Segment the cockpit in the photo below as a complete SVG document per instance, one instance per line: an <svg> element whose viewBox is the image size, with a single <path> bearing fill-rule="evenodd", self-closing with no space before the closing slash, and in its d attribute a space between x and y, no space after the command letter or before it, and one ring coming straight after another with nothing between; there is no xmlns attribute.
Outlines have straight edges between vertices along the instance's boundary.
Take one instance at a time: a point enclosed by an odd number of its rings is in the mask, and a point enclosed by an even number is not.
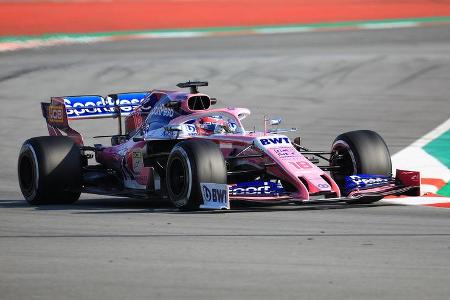
<svg viewBox="0 0 450 300"><path fill-rule="evenodd" d="M202 136L234 134L241 134L245 132L239 119L235 115L225 110L220 111L208 111L181 116L164 126L158 129L153 129L149 128L145 135L145 139L149 140L152 139L164 139L185 138L195 136Z"/></svg>

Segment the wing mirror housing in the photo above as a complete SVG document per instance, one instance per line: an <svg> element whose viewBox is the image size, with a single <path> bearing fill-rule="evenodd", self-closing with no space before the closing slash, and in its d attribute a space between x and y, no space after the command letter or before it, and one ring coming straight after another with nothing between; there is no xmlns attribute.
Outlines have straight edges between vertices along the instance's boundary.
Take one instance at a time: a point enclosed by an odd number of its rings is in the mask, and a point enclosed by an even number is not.
<svg viewBox="0 0 450 300"><path fill-rule="evenodd" d="M167 131L172 132L179 132L183 131L182 125L178 124L172 124L171 125L167 125L163 128Z"/></svg>
<svg viewBox="0 0 450 300"><path fill-rule="evenodd" d="M280 125L282 121L282 119L272 119L269 121L270 125L274 126L275 125Z"/></svg>

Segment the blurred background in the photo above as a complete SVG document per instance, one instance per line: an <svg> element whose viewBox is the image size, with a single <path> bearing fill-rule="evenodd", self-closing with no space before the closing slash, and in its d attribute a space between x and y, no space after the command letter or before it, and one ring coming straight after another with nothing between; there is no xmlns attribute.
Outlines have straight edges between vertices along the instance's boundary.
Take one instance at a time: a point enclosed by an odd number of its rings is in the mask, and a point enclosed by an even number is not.
<svg viewBox="0 0 450 300"><path fill-rule="evenodd" d="M246 128L262 128L264 115L283 118L282 127L297 127L299 131L289 137L301 136L304 146L317 150L328 150L336 135L349 130L372 129L384 137L395 159L403 154L404 167L427 171L435 192L440 189L450 195L450 64L450 0L53 0L0 1L0 299L298 299L447 299L450 293L449 210L392 205L381 202L372 206L316 207L218 212L181 213L171 208L160 209L146 202L133 199L101 199L86 194L78 204L66 206L32 207L26 205L19 190L16 170L19 148L27 138L48 134L39 104L55 96L92 94L105 95L118 92L176 89L176 83L190 80L208 80L210 85L199 90L219 99L217 106L247 107L253 112L245 122ZM73 127L84 133L86 144L109 143L108 139L92 139L93 135L114 134L117 130L116 120L73 121ZM421 142L409 147L419 137Z"/></svg>
<svg viewBox="0 0 450 300"><path fill-rule="evenodd" d="M234 26L273 25L346 21L379 20L386 19L449 16L449 2L445 0L436 1L426 0L266 0L105 0L0 0L2 16L0 23L0 35L4 36L25 35L35 35L53 33L77 33L164 29L177 29Z"/></svg>
<svg viewBox="0 0 450 300"><path fill-rule="evenodd" d="M46 101L52 96L87 94L105 95L113 92L150 90L154 88L174 89L176 83L192 79L208 80L211 85L203 91L219 99L219 105L248 106L254 114L246 123L249 127L261 126L264 113L284 118L284 127L298 127L306 142L315 147L328 148L335 135L346 130L365 128L381 131L394 153L448 117L449 78L448 53L450 1L400 0L167 0L54 0L0 0L0 86L0 100L20 114L20 127L15 116L4 105L0 113L2 137L16 130L18 140L14 145L6 144L0 151L16 151L22 140L30 136L46 134L46 129L40 116L39 101ZM81 122L73 125L89 136L108 133L115 129L115 120ZM433 102L433 119L423 112L430 109L429 102ZM420 126L413 125L419 119L426 123Z"/></svg>
<svg viewBox="0 0 450 300"><path fill-rule="evenodd" d="M449 112L449 75L450 1L398 0L182 0L57 0L26 0L10 1L0 0L0 100L3 104L0 114L1 135L6 138L14 132L17 139L12 143L5 140L0 148L1 154L14 157L0 163L5 172L6 189L16 193L15 156L23 140L29 137L47 134L39 103L53 96L88 94L104 95L115 92L144 91L156 88L174 89L177 82L195 79L210 81L210 86L202 90L219 100L219 106L248 106L253 112L244 125L261 129L263 116L283 117L283 127L298 127L306 146L327 150L335 136L344 131L365 128L381 132L394 154L448 118ZM90 136L115 133L116 120L76 121L73 127L83 132L87 143L109 142L92 140Z"/></svg>

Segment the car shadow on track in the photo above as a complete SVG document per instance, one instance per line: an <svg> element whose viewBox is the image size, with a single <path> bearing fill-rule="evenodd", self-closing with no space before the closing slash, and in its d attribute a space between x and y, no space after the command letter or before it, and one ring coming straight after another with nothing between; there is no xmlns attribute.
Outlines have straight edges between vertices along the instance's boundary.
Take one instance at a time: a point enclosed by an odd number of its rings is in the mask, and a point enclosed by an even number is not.
<svg viewBox="0 0 450 300"><path fill-rule="evenodd" d="M390 206L398 206L394 204L377 203L361 205L353 204L352 205L343 203L314 205L297 205L293 204L278 206L258 205L258 206L246 204L233 205L231 210L219 210L211 211L207 210L197 211L183 211L176 208L166 201L152 201L140 199L120 198L106 198L82 199L73 204L67 205L51 205L31 206L23 200L0 200L0 208L31 208L35 210L50 211L67 211L76 214L112 214L135 213L157 213L180 214L208 214L266 212L279 211L311 211L318 210L341 209L372 208Z"/></svg>

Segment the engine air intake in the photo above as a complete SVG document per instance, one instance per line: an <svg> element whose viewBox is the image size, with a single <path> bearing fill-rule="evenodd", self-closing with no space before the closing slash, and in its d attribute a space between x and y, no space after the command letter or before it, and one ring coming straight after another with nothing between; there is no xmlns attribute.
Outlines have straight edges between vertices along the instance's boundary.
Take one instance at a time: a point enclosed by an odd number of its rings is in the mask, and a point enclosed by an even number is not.
<svg viewBox="0 0 450 300"><path fill-rule="evenodd" d="M191 96L188 100L188 108L191 110L206 110L210 108L211 104L211 99L207 96L201 95L203 96Z"/></svg>

